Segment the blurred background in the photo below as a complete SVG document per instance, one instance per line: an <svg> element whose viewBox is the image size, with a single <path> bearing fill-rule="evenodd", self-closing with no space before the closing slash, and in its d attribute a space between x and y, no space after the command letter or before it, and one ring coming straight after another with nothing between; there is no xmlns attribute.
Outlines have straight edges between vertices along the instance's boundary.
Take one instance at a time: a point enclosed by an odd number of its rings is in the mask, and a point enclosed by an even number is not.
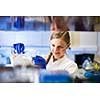
<svg viewBox="0 0 100 100"><path fill-rule="evenodd" d="M37 31L41 30L46 31L50 29L50 24L54 16L0 16L0 29L3 30L33 30ZM64 19L66 24L68 27L70 31L100 31L100 16L63 16ZM18 25L19 24L21 25Z"/></svg>

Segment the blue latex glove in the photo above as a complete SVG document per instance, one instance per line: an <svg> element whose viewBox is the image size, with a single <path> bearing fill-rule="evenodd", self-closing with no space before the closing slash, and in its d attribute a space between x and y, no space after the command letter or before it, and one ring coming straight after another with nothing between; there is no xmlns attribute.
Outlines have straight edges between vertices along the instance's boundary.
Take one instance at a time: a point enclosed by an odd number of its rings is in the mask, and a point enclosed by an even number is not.
<svg viewBox="0 0 100 100"><path fill-rule="evenodd" d="M14 53L19 53L17 54L24 53L24 51L25 47L23 43L15 43L17 44L13 44L14 49Z"/></svg>
<svg viewBox="0 0 100 100"><path fill-rule="evenodd" d="M94 76L95 75L91 72L86 72L84 75L85 77L90 78Z"/></svg>
<svg viewBox="0 0 100 100"><path fill-rule="evenodd" d="M35 65L40 65L42 69L46 69L46 60L42 57L37 55L36 57L33 57L33 62L34 60Z"/></svg>

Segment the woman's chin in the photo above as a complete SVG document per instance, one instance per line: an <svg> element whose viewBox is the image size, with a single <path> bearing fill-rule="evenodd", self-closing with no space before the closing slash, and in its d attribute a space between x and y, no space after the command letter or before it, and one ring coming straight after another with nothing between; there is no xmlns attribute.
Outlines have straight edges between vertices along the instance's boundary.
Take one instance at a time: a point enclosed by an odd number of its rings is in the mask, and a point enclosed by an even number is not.
<svg viewBox="0 0 100 100"><path fill-rule="evenodd" d="M55 59L59 59L61 57L57 55L54 56Z"/></svg>

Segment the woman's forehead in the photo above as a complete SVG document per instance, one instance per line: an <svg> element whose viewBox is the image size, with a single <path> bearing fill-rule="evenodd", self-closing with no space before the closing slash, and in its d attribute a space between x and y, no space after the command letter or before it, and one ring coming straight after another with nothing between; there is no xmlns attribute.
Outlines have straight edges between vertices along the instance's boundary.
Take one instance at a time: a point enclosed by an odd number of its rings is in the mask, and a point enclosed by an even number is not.
<svg viewBox="0 0 100 100"><path fill-rule="evenodd" d="M64 44L65 46L66 42L60 38L57 39L52 39L50 42L53 44L62 44L63 45Z"/></svg>

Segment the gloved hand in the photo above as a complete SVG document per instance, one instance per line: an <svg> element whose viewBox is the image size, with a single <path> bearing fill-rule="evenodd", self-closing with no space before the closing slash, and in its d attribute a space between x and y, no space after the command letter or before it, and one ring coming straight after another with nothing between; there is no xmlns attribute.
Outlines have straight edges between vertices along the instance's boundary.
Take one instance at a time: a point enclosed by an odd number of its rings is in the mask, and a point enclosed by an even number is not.
<svg viewBox="0 0 100 100"><path fill-rule="evenodd" d="M46 69L46 60L42 57L37 55L36 57L33 57L33 62L34 60L35 65L40 65L42 69Z"/></svg>
<svg viewBox="0 0 100 100"><path fill-rule="evenodd" d="M95 75L91 72L85 72L84 76L88 78L90 78L94 76Z"/></svg>
<svg viewBox="0 0 100 100"><path fill-rule="evenodd" d="M25 47L23 43L15 43L17 44L13 44L14 52L15 53L19 53L17 54L24 53L24 51Z"/></svg>

